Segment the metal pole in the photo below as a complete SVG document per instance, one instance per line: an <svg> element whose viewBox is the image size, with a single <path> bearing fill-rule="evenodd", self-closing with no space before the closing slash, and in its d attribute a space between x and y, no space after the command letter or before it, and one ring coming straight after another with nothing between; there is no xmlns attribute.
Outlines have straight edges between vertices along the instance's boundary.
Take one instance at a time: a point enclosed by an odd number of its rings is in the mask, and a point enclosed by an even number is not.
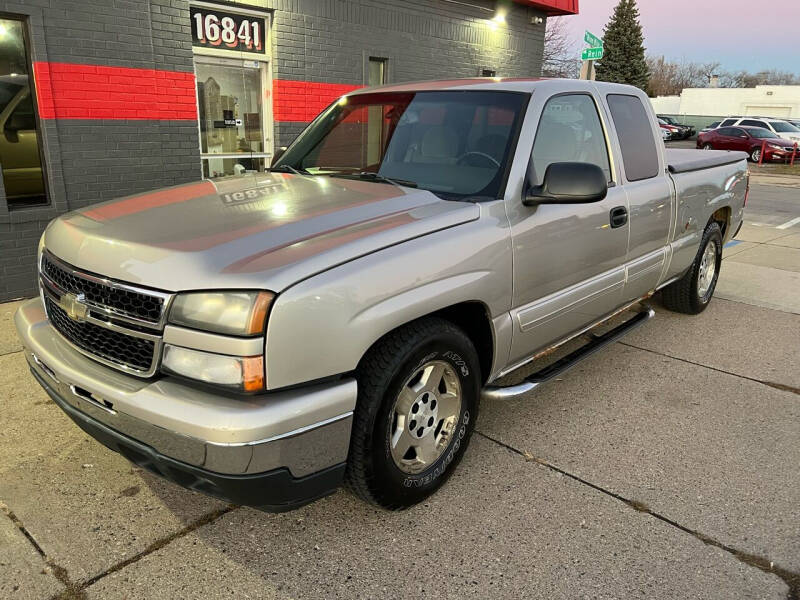
<svg viewBox="0 0 800 600"><path fill-rule="evenodd" d="M790 165L793 166L794 164L798 149L798 144L796 141L793 148L793 151L791 160Z"/></svg>
<svg viewBox="0 0 800 600"><path fill-rule="evenodd" d="M766 141L765 139L762 143L761 151L759 160L758 165L760 167L762 166L764 158L766 146Z"/></svg>

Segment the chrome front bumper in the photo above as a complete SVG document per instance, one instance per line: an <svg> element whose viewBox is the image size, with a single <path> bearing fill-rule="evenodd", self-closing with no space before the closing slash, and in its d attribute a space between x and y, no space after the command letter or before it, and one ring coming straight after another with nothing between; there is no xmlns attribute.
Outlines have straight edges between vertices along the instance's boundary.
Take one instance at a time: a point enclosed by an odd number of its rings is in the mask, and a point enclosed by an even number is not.
<svg viewBox="0 0 800 600"><path fill-rule="evenodd" d="M175 378L144 380L126 375L89 359L76 351L49 324L39 298L24 303L15 315L15 325L24 346L27 360L39 380L66 405L96 422L146 446L163 456L210 472L231 475L249 475L285 468L297 479L346 462L356 396L356 382L352 379L247 397L224 396L190 386Z"/></svg>

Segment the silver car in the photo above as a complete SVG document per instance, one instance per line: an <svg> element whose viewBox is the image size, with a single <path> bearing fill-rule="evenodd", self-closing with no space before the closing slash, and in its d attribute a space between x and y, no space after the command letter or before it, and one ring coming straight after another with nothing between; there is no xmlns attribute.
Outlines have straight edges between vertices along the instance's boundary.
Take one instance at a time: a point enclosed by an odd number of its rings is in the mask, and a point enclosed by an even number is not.
<svg viewBox="0 0 800 600"><path fill-rule="evenodd" d="M700 313L711 300L720 270L722 246L741 227L749 177L744 153L665 149L648 98L635 87L574 80L500 80L477 79L393 85L353 92L328 107L274 163L271 172L184 185L92 206L55 219L43 233L39 255L41 296L22 305L14 318L34 376L56 402L82 429L131 461L184 486L235 502L273 511L288 510L332 492L343 483L362 498L390 509L407 507L432 494L447 478L463 455L475 425L481 397L506 398L523 395L654 316L644 301L660 289L665 306L684 313ZM533 374L511 388L497 385L498 379L532 362Z"/></svg>

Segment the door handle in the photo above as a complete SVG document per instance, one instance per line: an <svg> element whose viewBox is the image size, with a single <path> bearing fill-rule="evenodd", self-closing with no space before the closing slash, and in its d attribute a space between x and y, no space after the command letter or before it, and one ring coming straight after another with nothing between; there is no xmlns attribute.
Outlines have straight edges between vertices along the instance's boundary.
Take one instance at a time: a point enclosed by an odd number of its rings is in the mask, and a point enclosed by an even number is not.
<svg viewBox="0 0 800 600"><path fill-rule="evenodd" d="M610 214L610 222L611 228L617 228L621 227L627 223L628 219L628 215L627 211L625 207L620 206L611 209Z"/></svg>

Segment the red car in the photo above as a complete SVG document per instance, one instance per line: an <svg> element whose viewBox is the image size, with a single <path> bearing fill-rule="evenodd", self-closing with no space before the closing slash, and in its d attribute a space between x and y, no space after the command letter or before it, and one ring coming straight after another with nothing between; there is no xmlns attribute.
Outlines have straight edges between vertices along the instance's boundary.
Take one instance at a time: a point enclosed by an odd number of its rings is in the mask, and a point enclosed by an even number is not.
<svg viewBox="0 0 800 600"><path fill-rule="evenodd" d="M780 137L768 130L763 128L750 126L739 126L735 127L724 127L700 133L697 139L697 149L734 150L746 152L753 162L760 162L762 146L766 140L764 156L764 161L786 161L791 159L794 148L794 143Z"/></svg>

